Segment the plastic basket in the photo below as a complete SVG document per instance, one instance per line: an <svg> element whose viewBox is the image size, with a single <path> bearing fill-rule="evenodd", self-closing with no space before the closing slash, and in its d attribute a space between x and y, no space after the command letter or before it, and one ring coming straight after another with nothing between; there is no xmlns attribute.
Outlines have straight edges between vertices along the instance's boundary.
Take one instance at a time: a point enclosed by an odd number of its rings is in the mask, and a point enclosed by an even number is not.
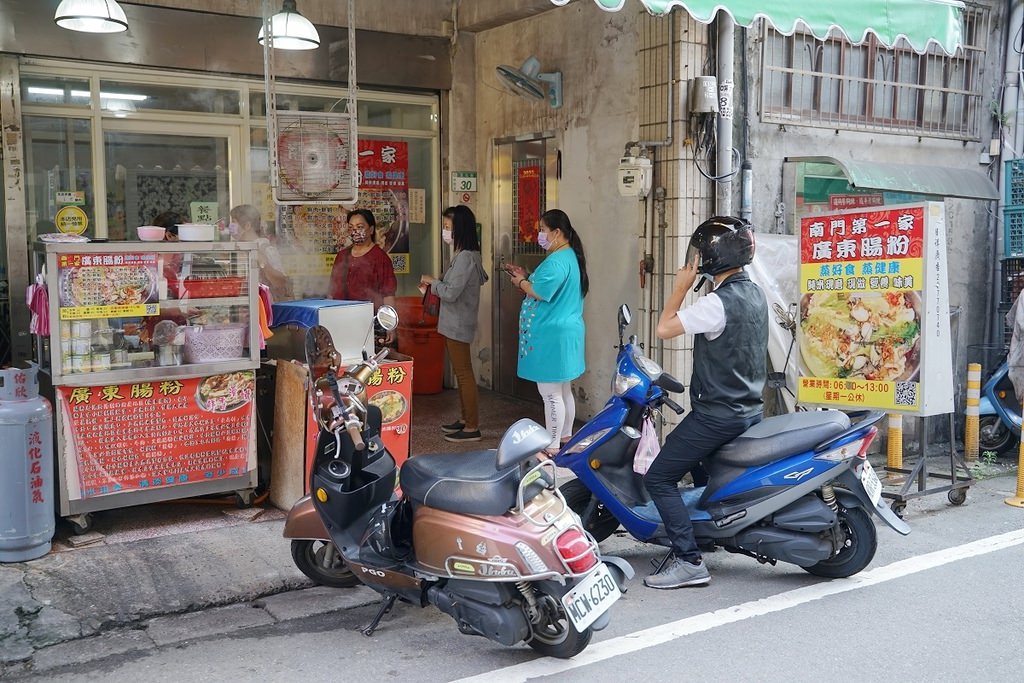
<svg viewBox="0 0 1024 683"><path fill-rule="evenodd" d="M247 329L246 324L227 324L223 325L189 326L185 330L185 342L184 346L185 362L190 363L201 363L240 358L244 356L244 345Z"/></svg>
<svg viewBox="0 0 1024 683"><path fill-rule="evenodd" d="M1019 257L1024 256L1024 207L1006 207L1003 212L1004 224L1004 255L1008 257Z"/></svg>
<svg viewBox="0 0 1024 683"><path fill-rule="evenodd" d="M1010 304L1014 303L1024 287L1024 258L1016 257L1006 258L1001 260L1000 291L1000 303L1005 304Z"/></svg>
<svg viewBox="0 0 1024 683"><path fill-rule="evenodd" d="M1005 202L1007 206L1020 207L1024 207L1024 159L1015 159L1007 161L1005 166L1006 184L1006 193Z"/></svg>

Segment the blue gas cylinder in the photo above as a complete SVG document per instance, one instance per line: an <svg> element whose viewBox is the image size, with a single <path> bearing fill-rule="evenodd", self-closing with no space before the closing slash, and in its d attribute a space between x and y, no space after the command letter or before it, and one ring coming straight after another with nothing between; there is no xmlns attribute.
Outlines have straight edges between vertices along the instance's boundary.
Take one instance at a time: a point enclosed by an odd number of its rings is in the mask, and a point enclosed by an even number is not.
<svg viewBox="0 0 1024 683"><path fill-rule="evenodd" d="M28 368L0 368L0 562L20 562L38 558L49 552L55 529L53 461L53 417L50 402L39 396L38 367L33 364Z"/></svg>

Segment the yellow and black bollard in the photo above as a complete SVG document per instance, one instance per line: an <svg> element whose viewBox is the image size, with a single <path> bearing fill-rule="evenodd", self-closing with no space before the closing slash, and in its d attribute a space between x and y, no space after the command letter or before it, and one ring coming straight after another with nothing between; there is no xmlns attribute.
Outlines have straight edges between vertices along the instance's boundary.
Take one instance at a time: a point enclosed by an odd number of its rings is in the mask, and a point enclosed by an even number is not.
<svg viewBox="0 0 1024 683"><path fill-rule="evenodd" d="M1016 484L1016 491L1015 496L1011 497L1005 499L1005 503L1012 506L1024 508L1024 438L1022 438L1020 443L1018 461L1018 468Z"/></svg>
<svg viewBox="0 0 1024 683"><path fill-rule="evenodd" d="M982 365L972 362L968 366L967 379L967 393L965 414L964 456L966 462L974 462L978 459L979 451L979 412Z"/></svg>
<svg viewBox="0 0 1024 683"><path fill-rule="evenodd" d="M903 415L898 413L891 413L888 417L887 448L887 479L892 483L898 483L903 480L903 474L897 471L903 468Z"/></svg>

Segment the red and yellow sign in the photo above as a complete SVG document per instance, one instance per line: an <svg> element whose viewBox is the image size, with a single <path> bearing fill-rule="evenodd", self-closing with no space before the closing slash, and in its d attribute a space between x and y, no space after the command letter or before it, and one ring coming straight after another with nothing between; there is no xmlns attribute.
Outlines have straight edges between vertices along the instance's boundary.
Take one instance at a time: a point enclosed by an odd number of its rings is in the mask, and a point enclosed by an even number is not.
<svg viewBox="0 0 1024 683"><path fill-rule="evenodd" d="M913 206L852 211L801 218L800 226L800 326L798 332L801 374L797 396L802 403L859 408L869 407L914 412L921 408L922 333L924 309L921 291L925 289L926 206Z"/></svg>
<svg viewBox="0 0 1024 683"><path fill-rule="evenodd" d="M82 499L131 491L201 482L245 475L251 470L252 429L255 403L255 377L252 369L198 378L158 380L119 385L59 388L58 399L69 435L77 471L78 498Z"/></svg>

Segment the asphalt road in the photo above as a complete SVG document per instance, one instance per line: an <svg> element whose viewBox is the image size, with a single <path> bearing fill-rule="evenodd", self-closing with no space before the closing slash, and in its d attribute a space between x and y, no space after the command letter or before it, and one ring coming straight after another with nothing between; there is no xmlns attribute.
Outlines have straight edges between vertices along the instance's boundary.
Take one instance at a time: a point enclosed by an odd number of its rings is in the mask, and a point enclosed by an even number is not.
<svg viewBox="0 0 1024 683"><path fill-rule="evenodd" d="M189 681L212 680L314 681L402 679L420 682L474 680L628 681L632 680L773 681L867 680L930 681L942 680L995 681L1019 680L1024 658L1024 510L1003 505L1003 498L1011 494L1016 480L1005 477L973 486L964 507L951 507L941 494L912 502L906 513L914 532L906 538L880 526L879 549L871 566L854 579L826 582L788 565L772 567L720 551L705 557L714 577L709 587L662 592L644 588L640 581L658 552L620 536L608 541L604 548L630 560L639 574L614 610L612 622L576 660L539 659L527 646L507 648L458 633L451 619L435 610L399 605L371 639L356 631L372 617L374 606L326 612L301 619L248 628L48 671L26 680L67 681Z"/></svg>

